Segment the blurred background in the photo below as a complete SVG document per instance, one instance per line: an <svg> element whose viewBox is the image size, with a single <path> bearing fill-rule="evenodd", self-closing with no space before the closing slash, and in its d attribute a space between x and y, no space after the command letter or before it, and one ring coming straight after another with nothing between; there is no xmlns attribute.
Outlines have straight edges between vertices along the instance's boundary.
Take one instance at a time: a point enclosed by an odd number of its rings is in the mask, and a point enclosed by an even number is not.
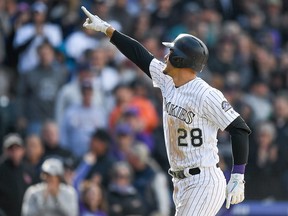
<svg viewBox="0 0 288 216"><path fill-rule="evenodd" d="M163 216L174 215L171 178L167 173L169 167L164 143L162 123L162 100L160 90L153 88L150 79L116 49L103 34L84 29L82 25L86 18L80 9L82 5L120 31L138 40L157 58L162 60L168 51L161 45L161 41L171 41L180 33L190 33L204 41L209 48L210 54L207 67L199 76L223 92L226 98L243 117L251 129L249 163L246 168L246 198L243 203L232 207L229 211L222 208L218 215L288 215L288 16L288 0L282 0L76 0L0 0L0 154L0 216L29 215L71 215L122 216L126 215ZM230 138L226 132L219 131L218 142L221 168L228 180L232 161ZM51 163L48 170L43 168L43 162L52 158L57 159L62 163Z"/></svg>

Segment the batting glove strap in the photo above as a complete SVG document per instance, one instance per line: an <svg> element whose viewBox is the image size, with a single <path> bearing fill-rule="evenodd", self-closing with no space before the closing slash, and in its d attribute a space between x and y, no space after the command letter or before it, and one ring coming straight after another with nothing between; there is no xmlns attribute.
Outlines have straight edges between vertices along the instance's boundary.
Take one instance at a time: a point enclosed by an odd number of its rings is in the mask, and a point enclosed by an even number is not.
<svg viewBox="0 0 288 216"><path fill-rule="evenodd" d="M81 8L87 16L88 17L83 25L83 27L96 31L98 31L102 32L106 34L106 32L107 28L111 26L110 24L106 22L101 19L96 15L91 14L83 5Z"/></svg>
<svg viewBox="0 0 288 216"><path fill-rule="evenodd" d="M244 174L231 174L231 177L227 185L226 190L226 208L228 209L230 208L230 204L237 204L243 201L244 199L244 185L245 183L244 178Z"/></svg>

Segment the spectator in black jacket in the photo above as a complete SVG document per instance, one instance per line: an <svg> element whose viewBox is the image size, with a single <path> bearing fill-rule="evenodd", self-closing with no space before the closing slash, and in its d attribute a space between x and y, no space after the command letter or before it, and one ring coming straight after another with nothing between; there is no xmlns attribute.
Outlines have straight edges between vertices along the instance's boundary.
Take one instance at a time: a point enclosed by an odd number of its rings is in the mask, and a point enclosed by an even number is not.
<svg viewBox="0 0 288 216"><path fill-rule="evenodd" d="M109 186L108 191L108 205L110 206L109 211L109 215L112 216L133 215L138 216L144 216L144 207L139 194L135 187L132 184L133 177L131 167L125 162L116 162L112 170L112 180Z"/></svg>
<svg viewBox="0 0 288 216"><path fill-rule="evenodd" d="M35 135L29 135L25 140L25 154L23 162L28 169L29 167L29 171L32 175L33 179L33 184L39 183L41 181L40 176L41 170L41 166L43 162L44 149L43 145L39 136Z"/></svg>
<svg viewBox="0 0 288 216"><path fill-rule="evenodd" d="M90 149L85 156L84 156L75 173L75 176L81 176L76 178L76 184L80 183L81 179L80 178L91 180L102 186L106 189L110 178L109 173L112 167L115 162L114 158L109 154L109 147L111 144L111 138L109 133L104 129L98 129L91 135L90 145ZM81 175L79 172L80 169Z"/></svg>
<svg viewBox="0 0 288 216"><path fill-rule="evenodd" d="M128 156L128 161L132 168L134 173L133 180L133 184L139 193L145 207L145 216L156 215L163 216L170 215L170 207L171 207L169 190L167 178L156 161L150 156L149 151L146 145L142 144L136 144L131 147Z"/></svg>
<svg viewBox="0 0 288 216"><path fill-rule="evenodd" d="M53 157L59 157L63 160L64 164L71 164L75 165L76 161L77 162L76 158L72 153L72 152L68 150L63 148L60 146L59 133L58 125L53 121L49 120L44 123L42 130L41 137L45 150L44 158Z"/></svg>
<svg viewBox="0 0 288 216"><path fill-rule="evenodd" d="M27 188L32 182L32 178L30 174L26 170L22 162L24 156L24 152L23 141L18 134L8 134L4 140L3 147L3 153L0 164L0 207L7 216L21 216L21 209L24 193Z"/></svg>

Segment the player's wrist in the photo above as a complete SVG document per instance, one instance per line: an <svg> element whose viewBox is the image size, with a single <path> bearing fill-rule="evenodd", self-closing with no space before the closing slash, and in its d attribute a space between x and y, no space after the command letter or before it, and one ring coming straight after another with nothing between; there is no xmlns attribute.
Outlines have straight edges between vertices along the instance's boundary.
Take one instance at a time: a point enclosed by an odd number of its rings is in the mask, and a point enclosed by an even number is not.
<svg viewBox="0 0 288 216"><path fill-rule="evenodd" d="M102 24L101 29L100 31L107 35L107 30L111 25L108 23L102 20Z"/></svg>
<svg viewBox="0 0 288 216"><path fill-rule="evenodd" d="M244 164L240 165L233 165L232 170L232 172L230 173L235 174L244 174L245 172L246 165Z"/></svg>
<svg viewBox="0 0 288 216"><path fill-rule="evenodd" d="M231 183L233 185L235 182L236 181L244 185L245 184L244 175L244 174L232 173L230 179L229 183Z"/></svg>
<svg viewBox="0 0 288 216"><path fill-rule="evenodd" d="M111 38L115 30L111 25L106 29L106 33L105 34L110 38Z"/></svg>

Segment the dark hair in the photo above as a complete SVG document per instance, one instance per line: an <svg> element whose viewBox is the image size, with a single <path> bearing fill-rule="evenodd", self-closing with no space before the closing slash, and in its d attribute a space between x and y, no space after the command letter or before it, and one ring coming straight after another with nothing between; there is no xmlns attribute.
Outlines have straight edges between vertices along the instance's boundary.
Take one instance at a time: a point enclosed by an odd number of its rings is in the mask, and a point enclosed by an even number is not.
<svg viewBox="0 0 288 216"><path fill-rule="evenodd" d="M128 89L133 90L131 84L125 83L121 83L117 85L112 91L113 94L115 94L119 89L124 88Z"/></svg>
<svg viewBox="0 0 288 216"><path fill-rule="evenodd" d="M52 44L46 39L37 47L37 52L39 53L41 49L45 47L49 47L54 53L55 51L55 50Z"/></svg>
<svg viewBox="0 0 288 216"><path fill-rule="evenodd" d="M103 129L97 129L92 135L92 139L98 139L105 142L105 143L109 143L111 141L111 137L109 133L108 134L107 130Z"/></svg>

